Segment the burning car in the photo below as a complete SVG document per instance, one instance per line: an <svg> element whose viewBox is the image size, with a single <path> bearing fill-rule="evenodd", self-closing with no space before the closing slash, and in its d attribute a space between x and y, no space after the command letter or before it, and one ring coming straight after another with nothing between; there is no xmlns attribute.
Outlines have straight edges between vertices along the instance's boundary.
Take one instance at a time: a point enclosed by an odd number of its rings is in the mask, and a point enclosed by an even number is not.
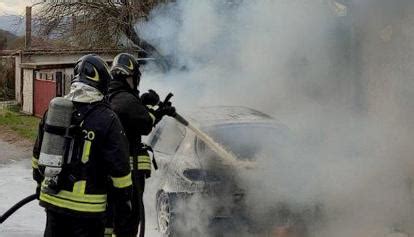
<svg viewBox="0 0 414 237"><path fill-rule="evenodd" d="M231 236L232 230L239 230L245 233L254 233L253 237L266 232L266 236L303 236L306 231L306 227L298 216L280 203L275 202L275 207L262 215L268 215L263 223L251 218L245 200L246 191L239 174L245 169L253 169L255 167L243 168L222 163L212 150L190 129L171 118L165 118L154 130L149 136L147 141L153 148L155 157L160 168L157 174L160 178L155 198L158 229L163 236L200 236L204 233L215 236L214 232L220 233L227 232L224 236ZM213 140L232 153L242 163L254 164L257 154L265 147L281 146L290 136L289 129L271 117L258 111L243 107L208 107L186 113L186 118L210 136Z"/></svg>

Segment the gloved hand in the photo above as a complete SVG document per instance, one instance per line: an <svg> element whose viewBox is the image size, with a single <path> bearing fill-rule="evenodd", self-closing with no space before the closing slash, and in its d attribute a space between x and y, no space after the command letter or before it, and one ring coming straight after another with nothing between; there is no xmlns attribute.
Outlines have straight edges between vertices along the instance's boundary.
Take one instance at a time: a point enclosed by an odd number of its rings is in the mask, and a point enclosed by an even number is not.
<svg viewBox="0 0 414 237"><path fill-rule="evenodd" d="M174 106L172 106L171 102L164 103L160 102L159 104L159 108L153 112L153 116L154 115L156 119L155 118L154 127L165 115L169 116L174 117L176 116L176 110Z"/></svg>
<svg viewBox="0 0 414 237"><path fill-rule="evenodd" d="M117 200L114 204L113 209L113 219L114 227L113 231L116 235L117 236L133 236L131 235L127 235L123 232L129 232L127 231L131 228L130 224L132 215L133 214L132 209L132 204L131 200L127 201L121 201Z"/></svg>
<svg viewBox="0 0 414 237"><path fill-rule="evenodd" d="M121 188L123 189L114 188L112 189L113 201L114 214L116 218L117 217L124 218L131 215L132 213L132 201L131 203L132 197L132 191L133 193L132 187L127 187L129 188Z"/></svg>
<svg viewBox="0 0 414 237"><path fill-rule="evenodd" d="M158 119L159 116L161 118L166 115L169 116L174 117L176 114L176 110L174 106L172 106L171 102L168 102L164 104L160 104L160 107L155 111L155 115Z"/></svg>
<svg viewBox="0 0 414 237"><path fill-rule="evenodd" d="M143 104L147 106L148 105L153 106L158 105L160 101L160 97L159 96L154 90L150 89L149 91L141 95L141 100Z"/></svg>

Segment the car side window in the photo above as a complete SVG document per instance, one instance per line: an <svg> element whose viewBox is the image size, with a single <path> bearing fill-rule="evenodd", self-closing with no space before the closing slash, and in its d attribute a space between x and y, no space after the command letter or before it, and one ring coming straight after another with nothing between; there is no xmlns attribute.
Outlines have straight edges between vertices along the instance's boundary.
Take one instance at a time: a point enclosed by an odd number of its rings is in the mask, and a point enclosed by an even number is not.
<svg viewBox="0 0 414 237"><path fill-rule="evenodd" d="M196 139L196 152L198 156L205 157L209 157L215 154L211 149L211 148L206 145L201 139L197 138Z"/></svg>
<svg viewBox="0 0 414 237"><path fill-rule="evenodd" d="M154 150L155 151L170 155L172 155L176 152L185 136L185 129L182 125L178 123L173 119L169 117L166 117L162 120L165 120L163 124L156 130L152 140L151 144Z"/></svg>

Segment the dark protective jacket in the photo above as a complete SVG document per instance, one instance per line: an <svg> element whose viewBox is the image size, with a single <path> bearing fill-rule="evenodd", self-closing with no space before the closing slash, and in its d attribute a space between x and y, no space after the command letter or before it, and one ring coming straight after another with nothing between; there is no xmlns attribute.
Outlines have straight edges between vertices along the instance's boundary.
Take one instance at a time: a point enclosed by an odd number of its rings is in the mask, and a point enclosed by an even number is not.
<svg viewBox="0 0 414 237"><path fill-rule="evenodd" d="M40 205L50 210L61 213L77 216L100 216L105 213L107 202L107 195L109 191L114 192L114 195L120 200L130 200L130 195L132 184L128 155L128 145L125 134L119 120L114 112L106 105L100 102L91 104L75 104L76 110L72 118L73 121L79 120L81 133L75 140L71 165L66 163L59 177L60 187L60 191L55 195L40 192ZM33 151L33 158L32 162L33 170L33 176L40 186L43 178L39 170L38 161L41 149L41 145L44 131L43 128L45 118L44 117L39 127L39 133Z"/></svg>
<svg viewBox="0 0 414 237"><path fill-rule="evenodd" d="M137 167L140 171L149 171L148 174L150 174L151 168L151 162L150 158L145 150L143 150L141 142L141 137L150 134L155 122L155 117L145 105L143 105L139 96L139 92L133 90L124 82L114 80L110 82L108 97L109 102L113 111L116 112L125 130L128 139L131 159L131 168ZM138 158L137 162L134 157Z"/></svg>

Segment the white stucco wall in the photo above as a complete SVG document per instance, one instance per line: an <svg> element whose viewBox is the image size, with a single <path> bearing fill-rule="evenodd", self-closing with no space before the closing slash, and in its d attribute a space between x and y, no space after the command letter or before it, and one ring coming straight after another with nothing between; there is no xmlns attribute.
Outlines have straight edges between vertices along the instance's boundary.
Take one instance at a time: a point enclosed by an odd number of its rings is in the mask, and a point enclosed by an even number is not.
<svg viewBox="0 0 414 237"><path fill-rule="evenodd" d="M33 70L31 69L23 69L23 104L22 108L23 112L30 114L33 114Z"/></svg>
<svg viewBox="0 0 414 237"><path fill-rule="evenodd" d="M65 86L64 90L65 88L64 94L65 94L69 93L70 89L71 76L72 77L73 77L73 73L74 73L72 68L67 68L62 72L66 75L65 80Z"/></svg>
<svg viewBox="0 0 414 237"><path fill-rule="evenodd" d="M15 98L17 102L21 104L22 102L21 83L22 85L21 78L21 69L20 65L21 63L21 59L18 55L16 58L15 56Z"/></svg>

